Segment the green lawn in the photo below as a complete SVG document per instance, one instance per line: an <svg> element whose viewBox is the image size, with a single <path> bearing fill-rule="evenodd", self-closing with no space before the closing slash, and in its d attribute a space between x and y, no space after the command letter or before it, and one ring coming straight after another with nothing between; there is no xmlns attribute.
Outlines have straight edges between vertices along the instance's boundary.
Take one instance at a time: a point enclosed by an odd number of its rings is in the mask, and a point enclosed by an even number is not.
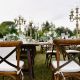
<svg viewBox="0 0 80 80"><path fill-rule="evenodd" d="M35 58L35 64L34 68L35 74L35 80L51 80L51 71L49 70L52 70L48 68L45 63L45 54L37 54Z"/></svg>
<svg viewBox="0 0 80 80"><path fill-rule="evenodd" d="M48 68L45 63L45 54L37 53L35 57L34 71L34 76L35 76L34 80L51 80L51 69ZM25 73L24 80L30 80L29 77L28 73Z"/></svg>

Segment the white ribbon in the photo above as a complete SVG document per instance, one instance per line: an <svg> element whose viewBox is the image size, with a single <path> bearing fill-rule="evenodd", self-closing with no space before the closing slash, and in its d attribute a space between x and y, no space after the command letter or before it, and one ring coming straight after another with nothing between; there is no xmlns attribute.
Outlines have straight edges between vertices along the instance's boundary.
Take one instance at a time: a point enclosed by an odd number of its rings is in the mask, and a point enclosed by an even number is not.
<svg viewBox="0 0 80 80"><path fill-rule="evenodd" d="M21 68L18 72L17 70L17 74L19 74L21 71L22 80L24 80L24 76L22 71Z"/></svg>
<svg viewBox="0 0 80 80"><path fill-rule="evenodd" d="M58 71L57 71L53 74L57 75L55 74L61 74L63 78L63 80L67 80L66 79L63 73L64 72Z"/></svg>

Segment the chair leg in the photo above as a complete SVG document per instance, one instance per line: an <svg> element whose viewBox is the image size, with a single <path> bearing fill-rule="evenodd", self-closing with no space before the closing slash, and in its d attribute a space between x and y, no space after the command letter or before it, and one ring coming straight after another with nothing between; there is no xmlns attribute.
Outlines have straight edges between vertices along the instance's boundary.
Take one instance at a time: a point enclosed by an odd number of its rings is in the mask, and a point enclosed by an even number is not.
<svg viewBox="0 0 80 80"><path fill-rule="evenodd" d="M52 71L52 80L62 80L62 77L61 79L59 74L57 74L55 75Z"/></svg>
<svg viewBox="0 0 80 80"><path fill-rule="evenodd" d="M3 75L3 80L5 80L4 77Z"/></svg>
<svg viewBox="0 0 80 80"><path fill-rule="evenodd" d="M79 64L80 62L80 54L78 58L79 60Z"/></svg>
<svg viewBox="0 0 80 80"><path fill-rule="evenodd" d="M55 80L60 80L60 77L59 79L60 75L58 74L56 74Z"/></svg>
<svg viewBox="0 0 80 80"><path fill-rule="evenodd" d="M46 54L46 63L48 67L48 54Z"/></svg>
<svg viewBox="0 0 80 80"><path fill-rule="evenodd" d="M52 73L52 79L50 80L55 80L54 77L55 79L54 73Z"/></svg>
<svg viewBox="0 0 80 80"><path fill-rule="evenodd" d="M3 80L4 80L4 76L2 76Z"/></svg>
<svg viewBox="0 0 80 80"><path fill-rule="evenodd" d="M22 74L20 73L19 77L18 75L19 80L23 80L24 79Z"/></svg>
<svg viewBox="0 0 80 80"><path fill-rule="evenodd" d="M49 67L51 65L52 55L53 54L50 54L49 63Z"/></svg>
<svg viewBox="0 0 80 80"><path fill-rule="evenodd" d="M51 61L53 57L53 55L55 59L56 57L57 56L51 53L47 54L46 55L46 61L47 67L50 66L51 62Z"/></svg>
<svg viewBox="0 0 80 80"><path fill-rule="evenodd" d="M16 80L21 80L20 76L18 74L16 77Z"/></svg>

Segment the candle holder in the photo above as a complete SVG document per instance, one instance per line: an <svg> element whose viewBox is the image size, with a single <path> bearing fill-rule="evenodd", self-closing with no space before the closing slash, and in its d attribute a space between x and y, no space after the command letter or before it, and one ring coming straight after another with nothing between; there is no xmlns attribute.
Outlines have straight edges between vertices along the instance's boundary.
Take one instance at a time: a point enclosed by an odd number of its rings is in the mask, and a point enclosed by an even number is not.
<svg viewBox="0 0 80 80"><path fill-rule="evenodd" d="M70 14L69 17L70 15L70 20L71 22L76 21L76 38L78 38L80 33L79 26L80 16L79 12L79 8L77 7L74 12L74 10L71 10Z"/></svg>
<svg viewBox="0 0 80 80"><path fill-rule="evenodd" d="M15 23L19 28L18 29L19 34L22 33L21 26L21 25L25 25L26 21L22 16L18 16L20 17L14 19Z"/></svg>

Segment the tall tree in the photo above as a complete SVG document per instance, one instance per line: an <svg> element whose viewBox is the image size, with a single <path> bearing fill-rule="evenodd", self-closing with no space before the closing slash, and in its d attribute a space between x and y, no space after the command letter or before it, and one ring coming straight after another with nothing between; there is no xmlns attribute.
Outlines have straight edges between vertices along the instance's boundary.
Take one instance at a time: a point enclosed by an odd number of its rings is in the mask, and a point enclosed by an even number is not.
<svg viewBox="0 0 80 80"><path fill-rule="evenodd" d="M42 30L44 33L48 32L51 27L50 23L47 21L45 22L47 23L43 23L42 26Z"/></svg>
<svg viewBox="0 0 80 80"><path fill-rule="evenodd" d="M69 29L62 26L57 28L56 27L56 32L58 36L61 36L61 33L69 34L69 36L73 36L73 32Z"/></svg>

